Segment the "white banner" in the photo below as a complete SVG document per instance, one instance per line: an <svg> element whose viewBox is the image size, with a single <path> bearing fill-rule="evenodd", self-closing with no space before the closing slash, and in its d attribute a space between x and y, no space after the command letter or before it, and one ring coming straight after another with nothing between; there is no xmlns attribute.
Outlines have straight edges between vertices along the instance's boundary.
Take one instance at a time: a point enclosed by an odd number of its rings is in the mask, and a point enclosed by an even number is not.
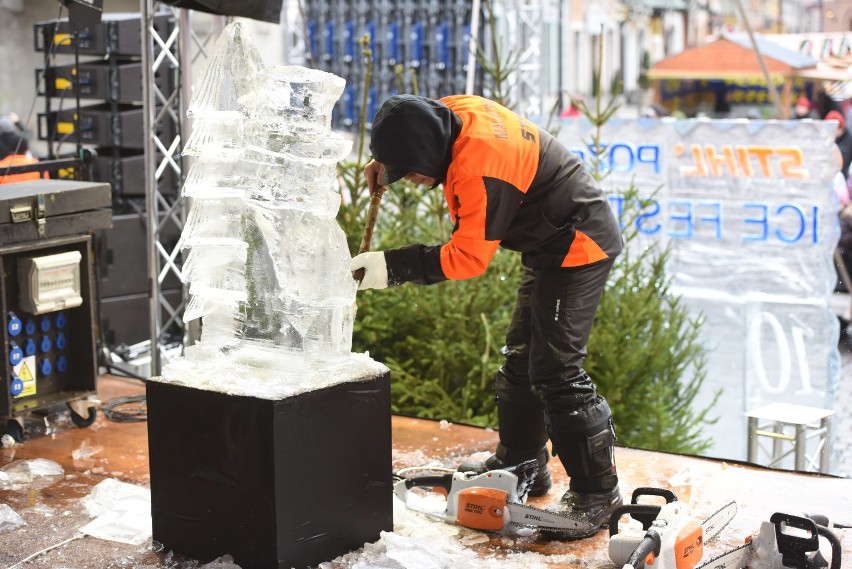
<svg viewBox="0 0 852 569"><path fill-rule="evenodd" d="M705 316L700 339L708 351L707 380L695 406L705 407L720 386L724 391L712 414L720 420L706 430L715 442L707 455L742 460L746 459L747 427L745 413L773 401L831 409L839 375L838 322L829 302L837 279L832 256L839 237L838 213L839 203L831 182L837 170L834 155L834 124L817 121L783 121L638 119L610 121L603 129L601 143L606 146L604 168L610 172L603 182L616 213L623 211L620 194L633 180L643 197L657 195L635 223L640 236L631 246L642 246L650 240L673 248L667 269L676 295L680 296L694 317ZM586 120L565 120L557 138L589 160L592 128Z"/></svg>

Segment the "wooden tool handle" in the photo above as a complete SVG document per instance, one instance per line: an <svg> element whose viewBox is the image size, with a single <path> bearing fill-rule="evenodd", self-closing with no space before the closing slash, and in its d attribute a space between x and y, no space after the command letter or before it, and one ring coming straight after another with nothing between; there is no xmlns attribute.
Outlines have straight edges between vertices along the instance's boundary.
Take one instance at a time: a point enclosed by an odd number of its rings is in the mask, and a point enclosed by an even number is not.
<svg viewBox="0 0 852 569"><path fill-rule="evenodd" d="M379 184L371 194L370 199L370 204L361 243L359 249L359 253L369 252L374 229L378 215L379 208L382 197L387 187ZM354 272L353 276L356 281L360 284L365 274L365 270L362 267Z"/></svg>

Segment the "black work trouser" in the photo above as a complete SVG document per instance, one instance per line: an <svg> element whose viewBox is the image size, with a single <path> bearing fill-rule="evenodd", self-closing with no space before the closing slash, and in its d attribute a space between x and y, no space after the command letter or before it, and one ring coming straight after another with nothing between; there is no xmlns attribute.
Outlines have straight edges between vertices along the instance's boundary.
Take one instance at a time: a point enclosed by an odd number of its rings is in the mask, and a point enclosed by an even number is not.
<svg viewBox="0 0 852 569"><path fill-rule="evenodd" d="M587 266L572 268L523 269L515 307L503 350L504 364L497 374L494 391L497 397L500 443L515 454L523 456L541 449L550 437L556 452L572 479L572 488L586 490L588 479L599 478L613 470L611 443L613 439L609 406L596 392L596 387L582 367L586 354L586 346L599 302L614 261L608 259ZM588 450L587 439L600 433L604 440L604 451ZM613 486L615 482L608 479L604 486ZM599 483L590 485L595 490Z"/></svg>

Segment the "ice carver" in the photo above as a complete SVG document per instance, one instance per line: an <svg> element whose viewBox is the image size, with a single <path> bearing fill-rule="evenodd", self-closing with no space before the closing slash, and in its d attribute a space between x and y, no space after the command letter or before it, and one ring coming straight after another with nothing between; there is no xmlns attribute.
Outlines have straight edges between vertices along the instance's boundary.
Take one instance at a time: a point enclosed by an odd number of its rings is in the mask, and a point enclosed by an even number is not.
<svg viewBox="0 0 852 569"><path fill-rule="evenodd" d="M353 258L351 270L366 269L360 288L380 289L405 283L432 284L449 279L467 279L483 274L499 246L522 253L523 271L495 385L500 440L495 453L483 462L464 462L458 469L480 473L534 459L541 465L530 495L545 495L552 485L548 466L547 439L570 477L570 488L551 510L592 523L593 533L554 536L571 540L591 535L607 522L611 512L622 503L613 451L615 436L610 408L583 367L586 345L605 283L624 242L616 219L602 190L578 157L543 130L495 102L476 96L451 96L437 100L403 94L386 100L374 118L370 146L373 160L364 167L370 190L403 179L434 188L441 183L454 227L450 241L441 245L417 244L381 252L365 252Z"/></svg>

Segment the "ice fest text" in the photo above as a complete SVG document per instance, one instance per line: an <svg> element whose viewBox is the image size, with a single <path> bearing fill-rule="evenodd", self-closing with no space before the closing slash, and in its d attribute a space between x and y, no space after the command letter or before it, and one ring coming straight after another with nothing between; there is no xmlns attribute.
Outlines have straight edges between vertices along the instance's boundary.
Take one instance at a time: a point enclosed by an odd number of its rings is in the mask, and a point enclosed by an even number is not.
<svg viewBox="0 0 852 569"><path fill-rule="evenodd" d="M742 196L725 196L715 199L669 198L665 199L643 198L636 204L639 213L634 222L638 233L650 236L663 236L676 239L709 238L724 242L732 238L745 242L776 242L780 244L819 243L821 209L819 205L790 201L744 200ZM790 146L689 144L678 143L673 148L675 158L686 162L677 167L681 177L707 178L716 177L743 178L809 179L810 175L800 148ZM602 146L600 168L602 173L657 176L663 171L663 150L659 144L635 144L621 142ZM619 219L623 220L625 205L623 195L610 195L610 202ZM585 148L573 150L588 164L590 156L594 155L594 147L590 145Z"/></svg>

